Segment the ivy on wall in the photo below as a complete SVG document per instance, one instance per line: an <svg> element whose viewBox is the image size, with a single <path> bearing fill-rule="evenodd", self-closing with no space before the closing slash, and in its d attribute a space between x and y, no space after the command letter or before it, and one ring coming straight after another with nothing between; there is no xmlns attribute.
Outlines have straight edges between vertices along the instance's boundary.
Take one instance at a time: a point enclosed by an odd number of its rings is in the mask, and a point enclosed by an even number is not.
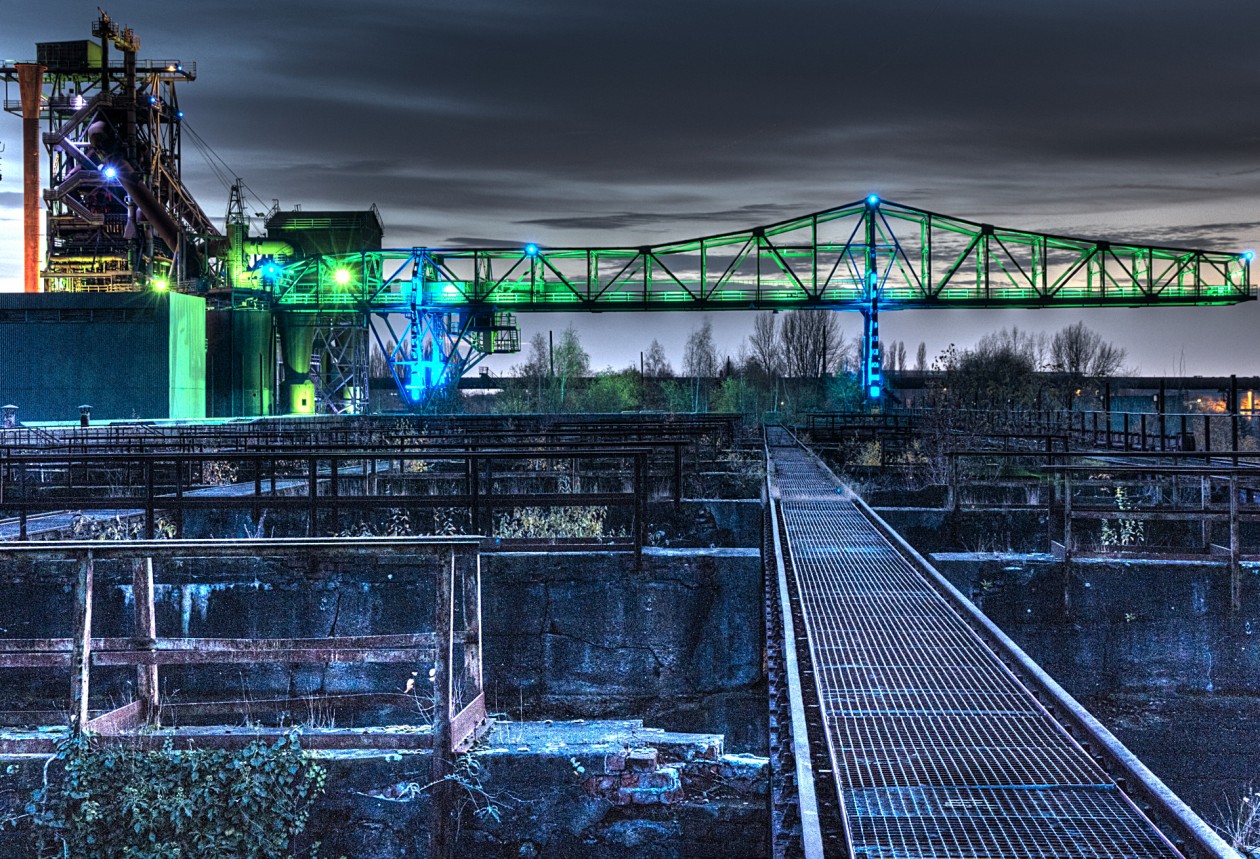
<svg viewBox="0 0 1260 859"><path fill-rule="evenodd" d="M323 792L327 772L302 751L297 735L291 733L271 744L255 742L238 751L202 749L175 752L169 741L161 751L142 752L96 745L90 737L69 738L62 744L44 786L34 791L22 821L35 828L40 856L95 859L289 859L293 840L305 827L312 804Z"/></svg>

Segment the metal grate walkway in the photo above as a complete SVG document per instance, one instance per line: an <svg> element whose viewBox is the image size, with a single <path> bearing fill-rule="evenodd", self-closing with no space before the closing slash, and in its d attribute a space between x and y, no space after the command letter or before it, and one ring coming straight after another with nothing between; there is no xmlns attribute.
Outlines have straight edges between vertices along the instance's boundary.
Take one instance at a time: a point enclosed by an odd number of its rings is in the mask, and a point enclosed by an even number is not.
<svg viewBox="0 0 1260 859"><path fill-rule="evenodd" d="M783 555L801 605L833 770L841 800L849 856L873 859L1016 857L1176 857L1181 855L1103 770L1049 713L958 613L849 500L837 494L835 480L782 429L770 428L771 492L777 498L786 538Z"/></svg>

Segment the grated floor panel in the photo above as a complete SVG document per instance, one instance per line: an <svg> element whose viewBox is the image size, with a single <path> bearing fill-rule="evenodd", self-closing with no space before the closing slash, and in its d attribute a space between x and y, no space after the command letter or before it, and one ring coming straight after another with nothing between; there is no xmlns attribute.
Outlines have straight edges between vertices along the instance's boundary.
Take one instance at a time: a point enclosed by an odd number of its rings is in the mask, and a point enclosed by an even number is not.
<svg viewBox="0 0 1260 859"><path fill-rule="evenodd" d="M873 859L1015 857L1175 857L1180 855L970 628L960 615L837 489L830 475L780 430L771 430L772 481L787 532L786 559L799 591L837 785L846 814L852 856Z"/></svg>

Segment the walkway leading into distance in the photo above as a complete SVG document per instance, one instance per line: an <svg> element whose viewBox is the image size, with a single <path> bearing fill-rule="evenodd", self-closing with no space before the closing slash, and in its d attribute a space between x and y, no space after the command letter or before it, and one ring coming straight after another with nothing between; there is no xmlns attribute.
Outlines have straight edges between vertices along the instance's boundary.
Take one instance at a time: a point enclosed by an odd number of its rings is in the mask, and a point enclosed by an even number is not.
<svg viewBox="0 0 1260 859"><path fill-rule="evenodd" d="M814 781L834 777L844 818L837 822L848 842L846 855L836 844L820 848L822 854L889 859L908 857L1175 857L1183 855L1043 704L948 598L878 529L853 500L838 492L835 478L782 429L769 428L770 494L779 512L784 568L807 632L813 684L827 736L808 740L826 743L831 769L814 767Z"/></svg>

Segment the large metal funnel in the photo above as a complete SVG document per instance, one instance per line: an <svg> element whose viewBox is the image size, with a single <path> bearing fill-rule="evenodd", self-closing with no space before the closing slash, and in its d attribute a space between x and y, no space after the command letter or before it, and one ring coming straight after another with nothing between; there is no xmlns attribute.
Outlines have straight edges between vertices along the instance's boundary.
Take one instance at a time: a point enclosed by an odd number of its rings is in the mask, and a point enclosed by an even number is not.
<svg viewBox="0 0 1260 859"><path fill-rule="evenodd" d="M313 383L310 378L310 370L315 330L314 318L311 314L289 311L276 313L277 324L280 335L284 377L281 382L279 401L280 408L291 414L312 414L315 410L315 392Z"/></svg>

